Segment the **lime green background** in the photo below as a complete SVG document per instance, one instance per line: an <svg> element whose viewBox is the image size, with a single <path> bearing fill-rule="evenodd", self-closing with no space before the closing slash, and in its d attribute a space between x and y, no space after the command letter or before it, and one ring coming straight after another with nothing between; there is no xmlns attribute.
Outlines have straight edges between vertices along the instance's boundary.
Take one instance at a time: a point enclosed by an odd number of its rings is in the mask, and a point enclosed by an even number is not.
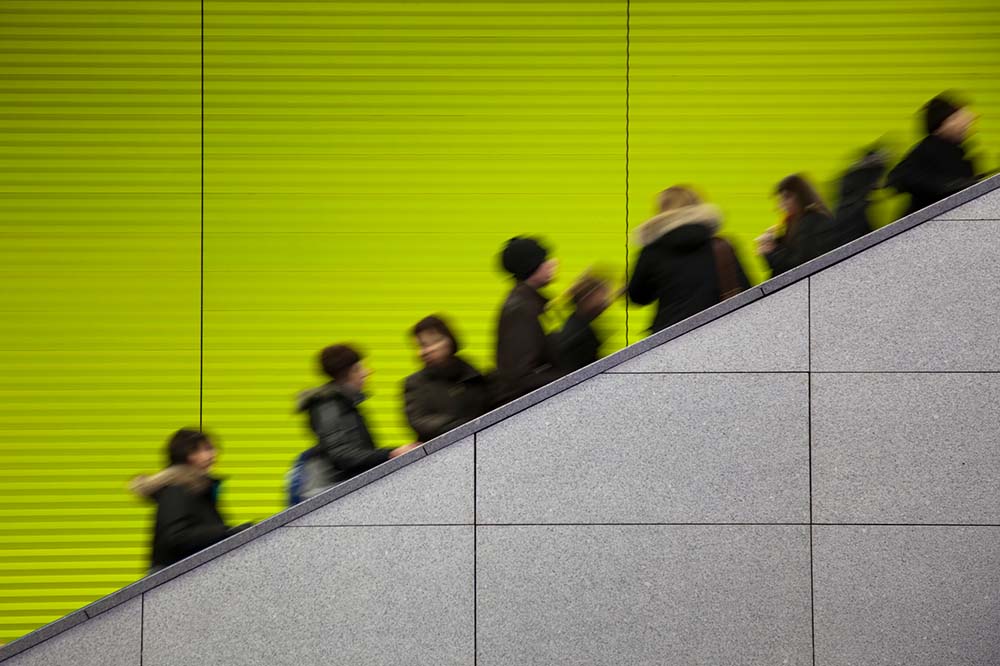
<svg viewBox="0 0 1000 666"><path fill-rule="evenodd" d="M413 439L400 415L400 381L416 367L405 330L431 311L450 314L476 363L490 364L495 311L509 285L495 267L499 245L517 232L544 235L563 264L557 293L588 265L625 272L627 231L649 216L655 192L677 182L693 184L724 209L729 234L747 251L754 235L777 220L768 194L781 176L804 170L825 186L859 147L884 135L898 151L915 139L913 110L943 88L961 88L984 110L979 143L997 150L1000 128L991 113L1000 108L1000 7L993 2L859 2L495 2L205 2L204 224L202 229L201 2L92 2L0 1L0 399L0 640L9 640L138 578L145 567L151 512L124 490L129 476L160 467L162 443L172 430L199 420L223 442L224 507L232 522L262 518L283 507L283 476L294 455L311 442L292 401L297 391L319 382L314 354L331 341L354 340L367 349L375 372L368 409L380 441L388 446ZM605 319L610 352L626 342L625 309L620 306ZM651 312L631 308L627 340L640 339ZM757 280L762 266L747 256Z"/></svg>

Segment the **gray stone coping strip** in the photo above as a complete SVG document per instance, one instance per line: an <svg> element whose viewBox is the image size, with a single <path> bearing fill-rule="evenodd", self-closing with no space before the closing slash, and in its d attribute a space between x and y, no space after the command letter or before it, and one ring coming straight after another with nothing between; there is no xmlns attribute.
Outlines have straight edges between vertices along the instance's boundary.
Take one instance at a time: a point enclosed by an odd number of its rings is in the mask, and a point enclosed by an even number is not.
<svg viewBox="0 0 1000 666"><path fill-rule="evenodd" d="M51 638L87 621L88 617L82 610L77 610L22 637L0 647L0 663L12 657L36 646Z"/></svg>
<svg viewBox="0 0 1000 666"><path fill-rule="evenodd" d="M0 662L150 590L357 490L422 458L437 452L646 352L806 278L984 195L1000 188L1000 174L983 181L935 204L905 217L775 278L765 282L644 339L428 442L421 447L384 463L297 505L267 518L248 529L152 575L146 577L0 648Z"/></svg>

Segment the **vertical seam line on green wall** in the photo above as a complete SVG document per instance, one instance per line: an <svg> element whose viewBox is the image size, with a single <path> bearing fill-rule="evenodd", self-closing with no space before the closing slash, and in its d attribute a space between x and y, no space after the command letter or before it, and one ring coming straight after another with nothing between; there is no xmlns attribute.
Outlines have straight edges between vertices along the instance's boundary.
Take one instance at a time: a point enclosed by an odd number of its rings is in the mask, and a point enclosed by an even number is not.
<svg viewBox="0 0 1000 666"><path fill-rule="evenodd" d="M629 177L629 127L630 105L630 0L626 0L626 39L625 82L625 236L624 240L625 264L625 286L629 280ZM629 318L628 297L627 292L624 296L625 318L625 345L629 346Z"/></svg>
<svg viewBox="0 0 1000 666"><path fill-rule="evenodd" d="M203 420L204 366L204 290L205 282L204 267L204 252L205 226L204 222L205 202L205 72L204 8L204 0L201 0L200 7L201 12L200 21L200 102L201 106L200 121L200 229L199 302L199 395L198 416L199 430L204 429Z"/></svg>

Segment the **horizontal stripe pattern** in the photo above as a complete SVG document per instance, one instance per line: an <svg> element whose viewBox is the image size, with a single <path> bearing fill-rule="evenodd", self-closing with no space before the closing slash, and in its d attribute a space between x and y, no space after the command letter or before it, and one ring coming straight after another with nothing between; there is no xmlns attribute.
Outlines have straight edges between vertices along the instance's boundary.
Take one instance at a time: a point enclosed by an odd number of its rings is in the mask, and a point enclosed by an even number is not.
<svg viewBox="0 0 1000 666"><path fill-rule="evenodd" d="M987 114L1000 110L1000 6L986 1L888 0L677 2L612 0L472 2L301 2L205 0L205 225L201 227L202 26L200 1L2 0L0 7L0 407L0 641L10 640L137 578L146 566L151 511L124 490L129 476L161 466L163 440L174 428L197 423L199 410L223 447L224 510L232 521L261 519L283 507L282 478L293 456L312 441L293 405L296 391L322 381L315 367L315 352L332 341L358 341L375 371L367 410L380 443L399 444L413 438L401 415L400 381L417 367L406 330L423 315L441 311L453 318L472 362L490 366L496 311L510 282L498 269L498 248L512 234L545 236L562 262L558 294L588 265L624 275L629 230L650 216L654 193L675 182L692 183L723 208L727 228L756 280L765 274L749 251L752 238L776 220L769 193L782 175L805 170L827 191L854 150L881 136L900 154L915 138L913 113L929 96L948 88L962 88ZM618 306L602 321L610 352L626 343L624 307ZM996 148L1000 128L989 114L980 121L980 145ZM629 310L629 341L641 336L650 312ZM885 201L878 214L886 222L899 202ZM626 100L628 104L628 187L626 191Z"/></svg>

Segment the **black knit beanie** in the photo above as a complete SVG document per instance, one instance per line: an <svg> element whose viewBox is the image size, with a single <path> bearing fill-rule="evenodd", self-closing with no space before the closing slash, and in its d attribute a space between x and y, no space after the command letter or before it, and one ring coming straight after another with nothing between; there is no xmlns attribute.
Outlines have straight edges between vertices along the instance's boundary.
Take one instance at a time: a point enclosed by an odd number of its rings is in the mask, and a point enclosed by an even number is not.
<svg viewBox="0 0 1000 666"><path fill-rule="evenodd" d="M949 117L963 108L941 94L928 102L924 107L924 115L926 130L927 134L932 134L938 130Z"/></svg>
<svg viewBox="0 0 1000 666"><path fill-rule="evenodd" d="M523 281L532 275L546 260L548 252L537 240L527 237L515 237L508 241L502 253L502 265L505 270L510 273L519 281Z"/></svg>

